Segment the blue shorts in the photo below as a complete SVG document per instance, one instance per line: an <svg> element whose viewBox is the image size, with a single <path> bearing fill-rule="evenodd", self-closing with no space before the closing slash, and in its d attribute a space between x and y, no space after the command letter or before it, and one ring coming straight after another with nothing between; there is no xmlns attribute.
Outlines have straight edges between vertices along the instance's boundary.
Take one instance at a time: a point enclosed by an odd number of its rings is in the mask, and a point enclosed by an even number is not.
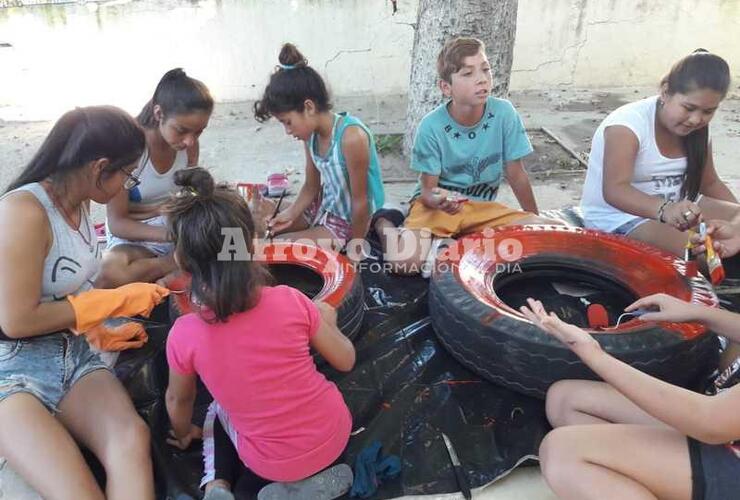
<svg viewBox="0 0 740 500"><path fill-rule="evenodd" d="M129 240L115 236L109 232L106 223L106 250L110 250L119 245L131 245L143 247L157 257L171 254L174 250L174 245L170 242L161 242L139 241ZM167 223L165 217L160 215L139 222L153 226L160 227L165 227Z"/></svg>
<svg viewBox="0 0 740 500"><path fill-rule="evenodd" d="M643 218L639 217L636 217L621 225L612 231L612 233L626 236L630 233L635 229L644 223L649 221L650 219Z"/></svg>
<svg viewBox="0 0 740 500"><path fill-rule="evenodd" d="M77 336L68 333L56 333L39 337L13 340L0 340L0 401L16 393L27 393L33 395L52 413L58 413L58 406L74 384L86 375L96 370L109 368L92 350L84 336Z"/></svg>
<svg viewBox="0 0 740 500"><path fill-rule="evenodd" d="M692 500L724 500L735 498L740 490L740 459L728 445L710 445L699 442L691 438L687 438L692 472Z"/></svg>

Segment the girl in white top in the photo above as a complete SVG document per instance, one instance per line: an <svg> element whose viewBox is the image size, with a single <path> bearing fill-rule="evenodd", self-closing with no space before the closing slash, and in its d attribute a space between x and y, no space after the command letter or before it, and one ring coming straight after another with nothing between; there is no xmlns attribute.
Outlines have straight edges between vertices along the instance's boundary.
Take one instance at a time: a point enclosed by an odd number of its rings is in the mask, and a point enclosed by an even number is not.
<svg viewBox="0 0 740 500"><path fill-rule="evenodd" d="M624 235L652 244L681 256L687 241L685 231L703 219L717 219L731 221L740 215L740 207L736 198L718 176L713 163L708 125L730 86L729 66L722 58L700 49L676 63L667 76L663 78L659 95L622 106L609 115L595 132L581 202L587 227Z"/></svg>
<svg viewBox="0 0 740 500"><path fill-rule="evenodd" d="M174 172L198 164L199 150L198 138L208 124L214 104L207 87L201 82L187 76L181 68L167 71L159 82L152 98L142 110L137 119L146 132L146 151L129 182L129 190L121 193L108 203L106 229L108 241L101 272L96 285L103 287L114 287L137 281L153 282L176 270L165 222L160 212L163 203L175 189Z"/></svg>

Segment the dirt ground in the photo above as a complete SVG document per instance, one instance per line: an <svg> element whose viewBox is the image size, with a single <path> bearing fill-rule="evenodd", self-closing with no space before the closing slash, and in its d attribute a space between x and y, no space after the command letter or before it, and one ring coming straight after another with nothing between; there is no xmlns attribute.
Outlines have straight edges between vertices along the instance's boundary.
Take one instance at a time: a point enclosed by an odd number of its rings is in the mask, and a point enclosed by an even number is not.
<svg viewBox="0 0 740 500"><path fill-rule="evenodd" d="M573 89L514 92L509 97L521 114L530 135L535 150L526 160L540 209L554 208L578 203L584 172L583 165L554 140L554 136L581 159L587 158L591 137L598 124L609 112L622 104L653 94L655 89L623 89L595 90ZM212 169L217 178L225 181L263 182L270 172L289 171L294 193L302 184L304 156L301 143L286 136L279 123L273 121L263 124L254 121L251 102L218 103L209 126L201 138L201 164ZM711 125L715 163L720 174L736 191L740 192L740 142L740 87L736 87L724 102ZM32 156L51 126L51 122L13 122L0 120L0 157L4 158L4 167L0 172L0 186L6 186ZM405 95L386 95L336 98L335 109L348 111L361 117L377 135L401 133L404 129ZM409 171L406 160L396 155L381 156L384 177L392 181L385 185L387 198L398 203L405 201L413 188L415 176ZM499 196L500 202L517 204L509 189L502 189ZM98 222L104 218L104 211L99 206L93 213Z"/></svg>

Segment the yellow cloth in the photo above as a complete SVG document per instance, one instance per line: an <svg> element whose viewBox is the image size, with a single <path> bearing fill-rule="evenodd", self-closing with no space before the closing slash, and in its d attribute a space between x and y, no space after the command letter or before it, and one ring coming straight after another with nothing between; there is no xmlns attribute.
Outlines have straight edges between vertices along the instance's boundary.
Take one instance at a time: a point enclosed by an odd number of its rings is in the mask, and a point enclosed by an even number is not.
<svg viewBox="0 0 740 500"><path fill-rule="evenodd" d="M415 230L428 229L437 237L457 237L463 235L482 231L486 228L492 228L513 223L520 219L534 215L530 213L512 208L496 202L480 201L469 201L462 203L460 211L455 214L449 214L439 209L432 209L425 206L418 198L412 204L408 215L404 223L404 227Z"/></svg>

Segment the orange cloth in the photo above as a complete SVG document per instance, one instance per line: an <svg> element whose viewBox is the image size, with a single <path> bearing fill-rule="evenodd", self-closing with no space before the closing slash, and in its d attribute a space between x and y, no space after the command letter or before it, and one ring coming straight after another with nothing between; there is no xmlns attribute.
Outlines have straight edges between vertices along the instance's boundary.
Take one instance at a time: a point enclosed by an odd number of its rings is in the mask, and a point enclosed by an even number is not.
<svg viewBox="0 0 740 500"><path fill-rule="evenodd" d="M108 351L121 351L123 350L142 347L148 340L148 336L144 328L140 323L132 322L127 322L115 327L107 327L101 324L92 328L84 334L91 345L101 350Z"/></svg>
<svg viewBox="0 0 740 500"><path fill-rule="evenodd" d="M113 289L95 289L83 292L75 296L66 296L75 313L76 322L74 330L76 334L86 332L99 325L106 319L116 317L125 317L141 315L148 317L154 307L162 301L170 292L167 288L155 284L145 283L133 283Z"/></svg>
<svg viewBox="0 0 740 500"><path fill-rule="evenodd" d="M492 228L513 223L520 219L532 216L531 213L511 208L498 202L478 201L471 200L462 203L460 211L455 214L449 214L439 209L432 209L425 206L418 198L412 204L408 215L404 223L404 227L415 230L428 229L437 237L457 237L463 235L482 231L486 228Z"/></svg>

